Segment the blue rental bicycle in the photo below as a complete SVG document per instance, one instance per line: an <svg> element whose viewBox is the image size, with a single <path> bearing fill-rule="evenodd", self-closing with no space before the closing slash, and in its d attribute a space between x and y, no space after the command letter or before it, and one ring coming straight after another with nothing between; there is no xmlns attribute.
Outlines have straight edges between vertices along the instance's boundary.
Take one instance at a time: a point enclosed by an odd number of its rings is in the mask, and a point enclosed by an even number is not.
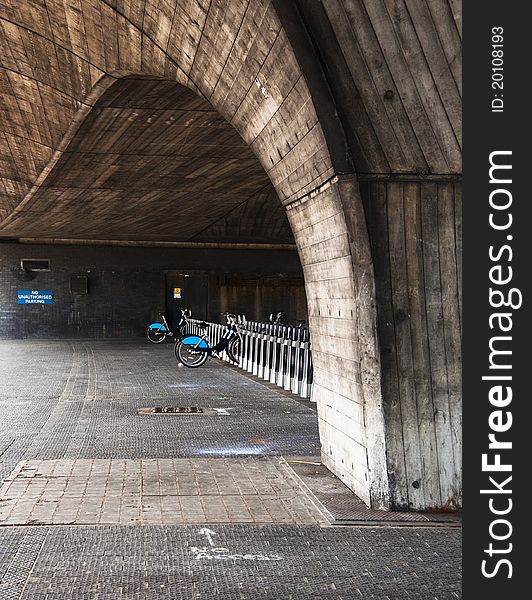
<svg viewBox="0 0 532 600"><path fill-rule="evenodd" d="M177 339L178 338L187 332L188 324L188 318L191 314L189 309L181 309L181 317L175 332L171 330L170 326L168 324L164 313L160 312L161 321L150 324L146 330L146 335L149 341L155 344L163 342L166 337L173 337L175 334Z"/></svg>
<svg viewBox="0 0 532 600"><path fill-rule="evenodd" d="M200 335L194 335L190 334L182 336L176 343L174 350L177 359L185 366L191 368L197 368L204 364L209 357L213 357L221 358L221 353L225 350L229 358L233 362L238 363L242 339L239 326L234 315L226 314L227 322L220 341L214 346L210 346L207 330L208 330L208 324L203 322L196 325L204 332Z"/></svg>

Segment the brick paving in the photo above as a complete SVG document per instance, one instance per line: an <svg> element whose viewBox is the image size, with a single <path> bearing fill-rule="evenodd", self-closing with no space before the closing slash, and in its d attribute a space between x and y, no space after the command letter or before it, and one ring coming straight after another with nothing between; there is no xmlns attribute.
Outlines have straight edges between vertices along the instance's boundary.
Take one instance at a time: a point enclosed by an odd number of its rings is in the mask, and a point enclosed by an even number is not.
<svg viewBox="0 0 532 600"><path fill-rule="evenodd" d="M37 461L25 461L19 464L0 490L0 525L61 524L122 524L267 523L313 524L325 520L291 474L291 469L283 459L242 459L183 458L179 459L112 459Z"/></svg>
<svg viewBox="0 0 532 600"><path fill-rule="evenodd" d="M214 525L209 529L213 547L200 526L88 527L84 526L68 527L16 528L18 539L28 548L30 560L35 558L36 549L26 537L37 528L42 531L37 541L42 547L21 596L22 600L63 600L77 598L114 600L118 598L179 600L184 599L301 600L316 599L339 600L400 600L407 599L434 600L455 600L460 597L459 576L459 533L453 530L404 528L321 528L314 526L277 525ZM8 577L14 581L25 557L17 555L8 570ZM7 528L0 528L0 548L2 544Z"/></svg>
<svg viewBox="0 0 532 600"><path fill-rule="evenodd" d="M320 453L316 415L310 406L247 377L215 360L197 370L178 369L169 344L153 347L146 342L42 341L1 342L0 347L0 476L4 478L0 499L0 600L231 599L455 600L460 597L460 532L459 528L401 526L327 527L282 457L315 457ZM138 408L156 406L201 406L208 409L204 415L138 415Z"/></svg>
<svg viewBox="0 0 532 600"><path fill-rule="evenodd" d="M167 458L194 456L315 455L320 453L316 413L307 406L249 378L214 359L198 370L178 369L171 344L156 346L143 341L131 342L67 341L55 342L33 341L0 341L0 405L7 407L0 412L0 432L5 432L5 445L12 444L0 458L0 477L6 477L22 459L52 460L66 458ZM214 415L137 415L137 409L156 405L197 406L226 410Z"/></svg>

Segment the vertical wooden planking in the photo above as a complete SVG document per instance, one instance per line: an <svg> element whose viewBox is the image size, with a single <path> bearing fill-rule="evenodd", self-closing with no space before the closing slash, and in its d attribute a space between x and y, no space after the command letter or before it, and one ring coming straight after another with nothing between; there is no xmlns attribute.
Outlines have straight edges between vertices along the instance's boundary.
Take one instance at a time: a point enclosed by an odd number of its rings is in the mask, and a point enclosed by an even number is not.
<svg viewBox="0 0 532 600"><path fill-rule="evenodd" d="M365 211L369 230L374 266L378 312L378 331L380 346L382 380L381 381L386 427L386 442L392 503L397 506L408 506L409 502L402 428L402 422L394 322L391 292L391 282L388 235L386 183L380 182L361 184L361 193L365 203Z"/></svg>
<svg viewBox="0 0 532 600"><path fill-rule="evenodd" d="M462 35L462 0L448 0L450 8L453 14L454 19L461 39Z"/></svg>
<svg viewBox="0 0 532 600"><path fill-rule="evenodd" d="M434 19L425 2L418 0L405 0L413 28L425 60L418 65L421 69L424 64L428 75L425 82L423 77L416 77L416 81L423 85L422 100L433 97L431 102L426 103L428 113L431 117L436 136L440 143L447 151L446 155L454 170L459 172L461 166L460 157L462 113L461 98L458 88L450 69L449 64L435 26ZM413 72L418 73L418 67L412 61L411 66Z"/></svg>
<svg viewBox="0 0 532 600"><path fill-rule="evenodd" d="M416 399L418 419L417 423L422 463L422 474L420 484L424 491L425 507L439 507L441 502L441 493L438 475L439 468L434 419L434 410L431 381L431 376L424 295L423 255L420 204L420 185L416 183L405 183L403 189L404 198L406 251L411 339L412 343L413 379Z"/></svg>
<svg viewBox="0 0 532 600"><path fill-rule="evenodd" d="M421 185L421 204L425 285L425 297L427 317L428 344L430 356L433 397L435 411L434 415L440 468L439 472L443 503L445 504L452 494L453 485L456 468L454 457L452 425L450 411L447 372L447 359L445 345L445 338L440 269L440 259L438 237L438 189L436 184L427 183Z"/></svg>
<svg viewBox="0 0 532 600"><path fill-rule="evenodd" d="M365 14L370 21L365 27L376 35L377 48L365 46L366 60L371 64L382 61L383 66L379 69L388 71L390 80L386 87L380 89L381 99L387 89L395 93L393 97L383 101L387 111L394 111L397 115L397 120L394 125L398 138L405 147L405 154L411 151L411 147L421 150L422 156L414 157L416 165L421 165L425 160L433 172L446 172L448 167L445 155L440 147L433 142L434 134L425 102L425 98L421 97L417 87L418 80L427 76L425 67L418 71L415 78L410 65L415 62L419 54L414 36L408 39L408 53L404 53L405 43L398 34L400 30L395 28L397 24L408 28L408 16L399 2L394 9L400 13L392 19L387 11L386 3L382 0L358 0L348 4L354 8L360 3L361 7L359 18L364 18ZM351 18L355 18L356 12L353 12ZM373 68L372 72L377 73L377 69Z"/></svg>
<svg viewBox="0 0 532 600"><path fill-rule="evenodd" d="M458 295L454 209L454 186L451 182L438 185L438 217L440 266L441 282L445 348L451 430L453 438L454 463L456 467L454 480L452 484L453 498L450 508L461 505L461 478L459 466L462 462L461 449L461 433L462 429L461 408L461 351L460 328L460 309ZM449 502L448 498L442 498L443 502Z"/></svg>
<svg viewBox="0 0 532 600"><path fill-rule="evenodd" d="M382 11L388 10L388 17L379 17L379 13L373 15L373 22L382 21L381 45L387 50L386 54L399 91L402 96L419 143L433 172L444 173L453 168L452 158L457 154L456 132L452 129L435 81L409 10L404 2L396 2L385 0ZM447 73L456 94L456 86L444 57L437 40L431 40L445 62L443 73Z"/></svg>
<svg viewBox="0 0 532 600"><path fill-rule="evenodd" d="M392 298L398 368L399 387L407 481L409 500L409 506L415 508L424 506L424 490L420 483L422 472L422 465L418 426L418 412L416 394L414 383L414 366L412 356L412 344L410 328L409 300L407 282L407 258L406 254L403 187L401 183L389 183L387 187L388 205L388 225L389 233Z"/></svg>
<svg viewBox="0 0 532 600"><path fill-rule="evenodd" d="M359 173L367 173L371 168L374 172L383 173L390 173L390 167L382 147L375 133L374 127L369 117L356 82L353 78L343 50L336 37L333 25L329 20L323 4L310 0L299 0L298 4L303 16L308 31L320 53L323 62L326 66L328 80L335 83L331 87L331 91L336 100L336 105L340 119L344 121L344 128L348 143L353 153L353 159Z"/></svg>

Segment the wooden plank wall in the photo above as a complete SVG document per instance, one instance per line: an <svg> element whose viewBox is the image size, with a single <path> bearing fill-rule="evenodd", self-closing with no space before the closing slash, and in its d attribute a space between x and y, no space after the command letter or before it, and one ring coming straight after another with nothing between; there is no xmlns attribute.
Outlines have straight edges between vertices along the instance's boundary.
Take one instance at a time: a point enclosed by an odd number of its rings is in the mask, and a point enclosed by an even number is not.
<svg viewBox="0 0 532 600"><path fill-rule="evenodd" d="M461 212L461 183L441 180L420 182L402 181L364 181L361 185L370 235L376 278L383 396L385 409L387 456L393 504L398 508L440 507L451 510L461 505Z"/></svg>
<svg viewBox="0 0 532 600"><path fill-rule="evenodd" d="M457 3L446 0L349 0L298 0L315 38L319 40L321 54L326 62L332 88L344 122L358 173L461 173L461 59L460 16ZM326 34L325 16L330 22L337 45Z"/></svg>

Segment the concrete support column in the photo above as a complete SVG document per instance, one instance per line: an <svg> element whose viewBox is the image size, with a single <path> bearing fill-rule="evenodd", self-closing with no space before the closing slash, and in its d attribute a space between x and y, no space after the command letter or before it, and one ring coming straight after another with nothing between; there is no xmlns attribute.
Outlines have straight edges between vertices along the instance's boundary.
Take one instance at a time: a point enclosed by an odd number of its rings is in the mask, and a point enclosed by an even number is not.
<svg viewBox="0 0 532 600"><path fill-rule="evenodd" d="M287 211L296 240L305 276L315 373L313 396L317 403L323 463L372 508L389 508L389 492L385 453L385 436L380 385L380 369L377 346L374 280L365 219L357 183L354 176L333 179L317 191L289 205Z"/></svg>

